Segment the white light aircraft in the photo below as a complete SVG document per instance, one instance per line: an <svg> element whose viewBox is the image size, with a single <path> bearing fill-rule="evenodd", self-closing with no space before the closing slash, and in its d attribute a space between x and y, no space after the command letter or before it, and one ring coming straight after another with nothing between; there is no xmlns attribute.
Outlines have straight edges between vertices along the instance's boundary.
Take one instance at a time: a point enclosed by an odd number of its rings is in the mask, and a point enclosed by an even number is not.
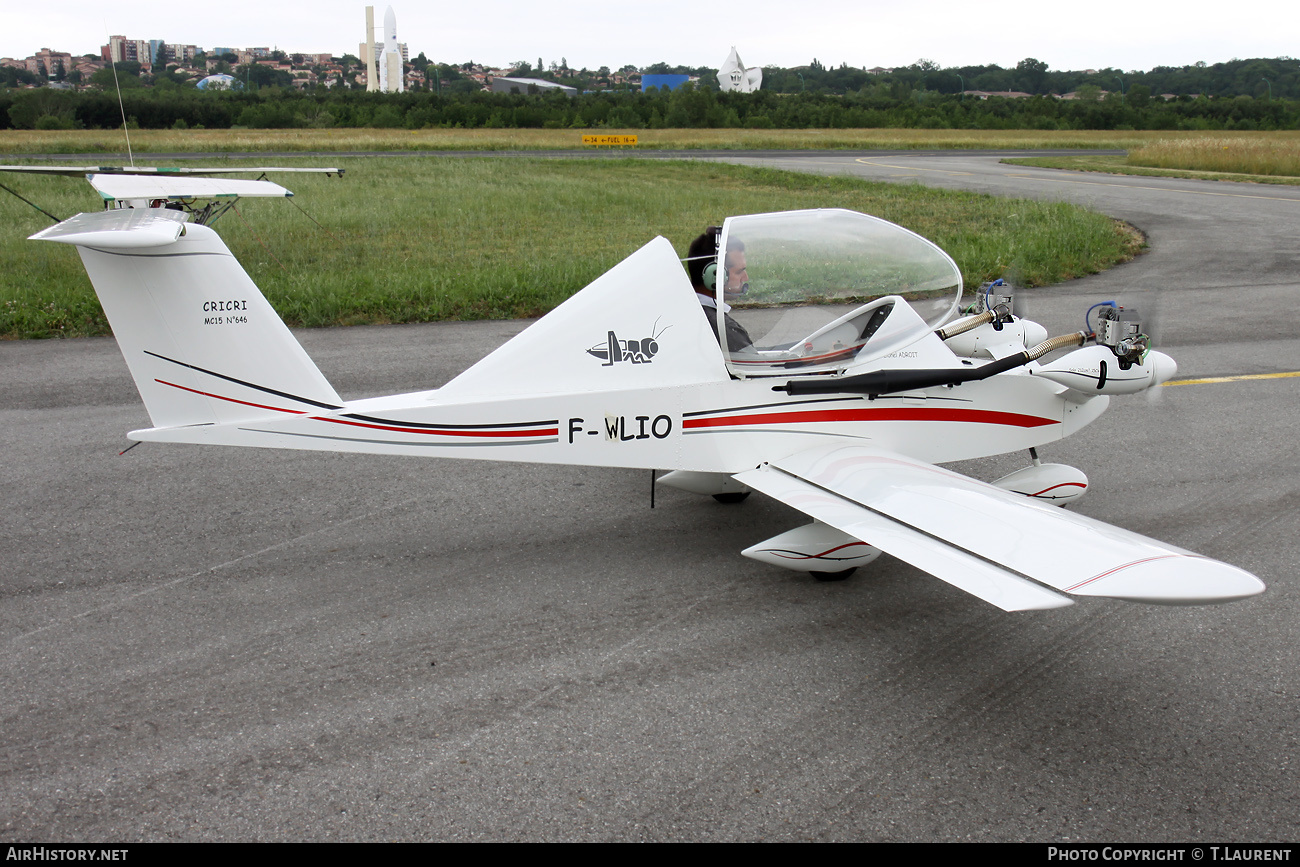
<svg viewBox="0 0 1300 867"><path fill-rule="evenodd" d="M343 402L214 231L166 208L147 207L78 215L31 237L77 247L154 425L127 435L137 441L302 449L671 470L657 482L733 502L755 489L808 514L812 522L752 546L746 557L834 579L886 552L1005 610L1054 608L1085 595L1173 605L1225 602L1261 594L1264 583L1242 570L1057 507L1083 494L1088 480L1078 469L1038 461L1035 448L1063 438L1098 418L1113 394L1133 394L1172 377L1174 361L1154 349L1129 310L1102 306L1094 330L1048 339L1043 327L1014 315L1000 287L987 287L963 316L959 268L938 246L892 223L841 209L736 216L726 220L704 274L721 315L707 316L670 242L656 238L475 365L436 390ZM1033 464L989 485L935 465L1028 449ZM1049 363L1038 360L1060 349L1073 350Z"/></svg>

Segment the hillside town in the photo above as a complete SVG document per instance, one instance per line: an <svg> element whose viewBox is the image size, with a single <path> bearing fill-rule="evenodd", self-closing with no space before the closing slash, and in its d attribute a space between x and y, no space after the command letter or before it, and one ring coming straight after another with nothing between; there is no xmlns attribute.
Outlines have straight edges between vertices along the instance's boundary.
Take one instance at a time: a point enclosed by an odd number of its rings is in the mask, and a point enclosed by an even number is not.
<svg viewBox="0 0 1300 867"><path fill-rule="evenodd" d="M337 56L330 53L289 52L269 47L217 47L206 50L195 45L113 36L98 54L77 55L44 47L25 58L0 57L0 67L25 72L11 83L19 87L49 87L75 89L90 84L96 75L115 63L139 78L155 80L162 75L175 82L200 84L216 75L238 80L232 73L244 66L258 83L271 77L271 83L301 89L318 86L366 88L366 70L356 55ZM473 81L482 89L489 89L494 77L511 75L515 69L490 67L480 64L468 64L457 68L460 77ZM421 53L414 63L404 55L406 89L419 90L431 85L424 70L430 64ZM620 83L627 78L617 75L614 80ZM578 71L564 69L564 73L572 74Z"/></svg>
<svg viewBox="0 0 1300 867"><path fill-rule="evenodd" d="M289 51L267 46L206 48L193 44L115 35L95 53L76 54L45 47L23 58L0 57L0 83L19 88L46 87L75 90L94 84L112 84L112 65L147 87L166 81L176 84L221 89L274 86L303 90L317 87L371 90L364 61L365 42L360 43L356 54ZM435 64L421 52L413 59L405 42L397 44L402 59L404 91L447 90L454 92L492 91L496 78L532 79L534 87L563 86L585 90L641 88L641 71L630 65L614 71L602 66L599 70L573 69L563 60L544 65L540 58L535 66L523 60L504 67L479 63Z"/></svg>

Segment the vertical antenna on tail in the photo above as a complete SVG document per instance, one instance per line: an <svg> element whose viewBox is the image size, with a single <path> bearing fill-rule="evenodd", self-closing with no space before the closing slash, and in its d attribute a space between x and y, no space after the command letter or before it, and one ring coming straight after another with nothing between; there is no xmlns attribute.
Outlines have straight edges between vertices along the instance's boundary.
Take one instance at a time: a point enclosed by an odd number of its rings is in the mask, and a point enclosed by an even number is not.
<svg viewBox="0 0 1300 867"><path fill-rule="evenodd" d="M128 154L128 163L130 167L134 168L134 163L132 150L129 138L129 130L124 108L121 91L115 64L112 35L108 31L106 21L104 21L105 31L109 38L109 45L110 65L113 71L115 85L119 102L119 109L122 117L124 133Z"/></svg>

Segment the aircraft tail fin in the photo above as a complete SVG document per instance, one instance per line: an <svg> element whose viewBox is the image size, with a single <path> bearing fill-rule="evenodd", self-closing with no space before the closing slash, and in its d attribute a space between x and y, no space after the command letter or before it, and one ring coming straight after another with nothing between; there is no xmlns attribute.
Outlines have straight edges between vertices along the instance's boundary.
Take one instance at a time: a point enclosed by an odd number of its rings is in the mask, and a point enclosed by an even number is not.
<svg viewBox="0 0 1300 867"><path fill-rule="evenodd" d="M182 214L164 209L139 209L80 214L31 237L76 245L155 428L237 422L283 412L300 413L339 406L342 401L216 233L205 226L186 224Z"/></svg>

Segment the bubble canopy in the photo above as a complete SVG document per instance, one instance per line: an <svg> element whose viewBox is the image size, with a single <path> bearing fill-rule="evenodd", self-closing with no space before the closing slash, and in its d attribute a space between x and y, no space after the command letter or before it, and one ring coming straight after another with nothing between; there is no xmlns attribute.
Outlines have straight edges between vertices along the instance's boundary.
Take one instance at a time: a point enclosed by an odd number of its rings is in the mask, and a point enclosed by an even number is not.
<svg viewBox="0 0 1300 867"><path fill-rule="evenodd" d="M716 302L728 315L717 318L724 354L733 373L742 377L821 373L847 369L901 348L940 326L958 310L962 291L961 273L952 259L935 244L900 226L872 216L841 209L821 209L729 217L724 223L717 262Z"/></svg>

